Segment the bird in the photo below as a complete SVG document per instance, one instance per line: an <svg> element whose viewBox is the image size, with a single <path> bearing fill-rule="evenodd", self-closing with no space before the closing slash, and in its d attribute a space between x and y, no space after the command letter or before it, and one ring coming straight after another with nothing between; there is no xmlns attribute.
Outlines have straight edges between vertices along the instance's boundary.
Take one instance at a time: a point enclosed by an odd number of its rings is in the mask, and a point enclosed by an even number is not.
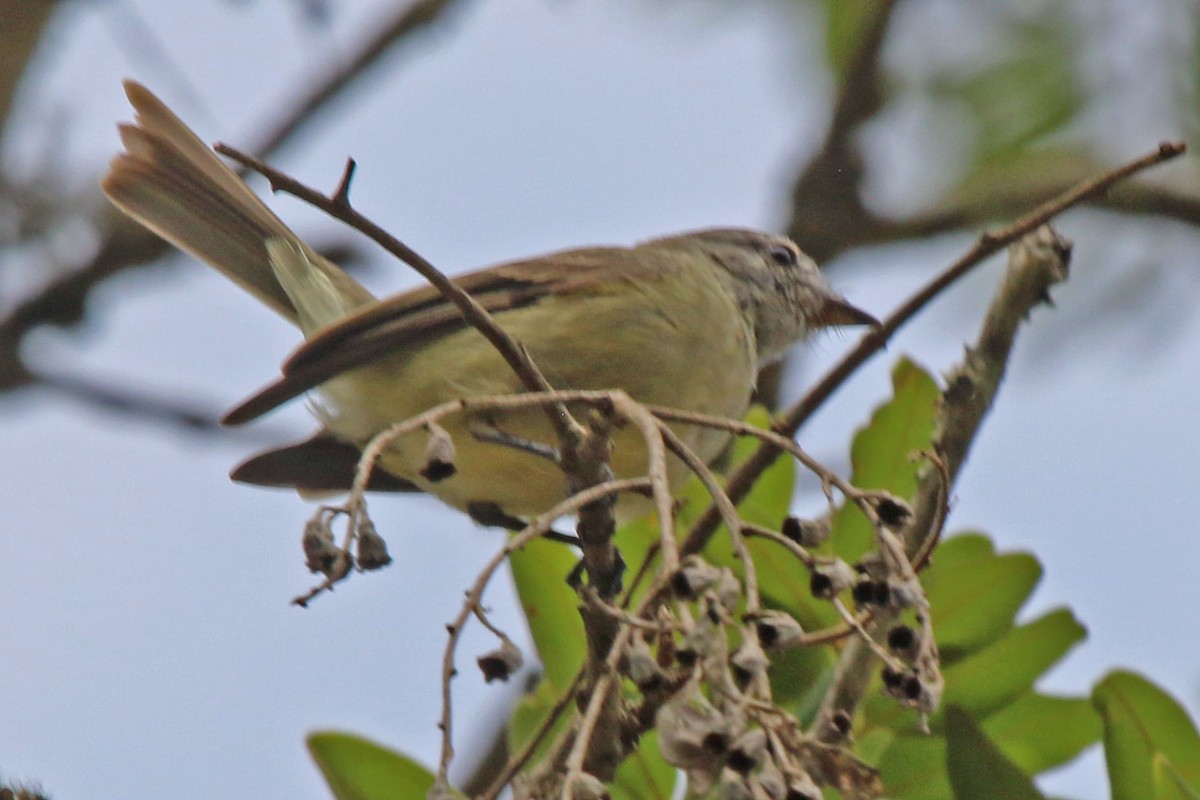
<svg viewBox="0 0 1200 800"><path fill-rule="evenodd" d="M124 148L113 160L101 188L118 208L173 245L209 264L301 330L305 340L285 361L279 378L225 415L226 424L243 424L305 394L321 426L312 437L250 457L230 473L236 481L317 493L348 490L362 449L376 434L439 403L454 399L519 393L524 386L491 344L464 321L458 309L430 285L380 299L302 240L173 112L141 83L124 83L136 120L118 127ZM528 353L555 389L623 390L639 402L740 420L749 407L758 370L819 329L879 322L835 292L811 258L785 236L743 228L709 228L650 239L633 246L580 247L490 266L455 278ZM429 432L418 431L395 438L381 453L369 490L426 492L488 524L505 524L545 512L568 495L567 482L553 458L553 435L542 409L456 414L441 421L454 447L453 466L435 475L426 470ZM632 425L613 432L611 470L617 478L646 474L647 450ZM671 424L680 438L705 463L716 460L729 444L730 434L702 426ZM668 465L669 484L676 490L689 471L673 456ZM631 497L617 503L618 518L634 516L646 506Z"/></svg>

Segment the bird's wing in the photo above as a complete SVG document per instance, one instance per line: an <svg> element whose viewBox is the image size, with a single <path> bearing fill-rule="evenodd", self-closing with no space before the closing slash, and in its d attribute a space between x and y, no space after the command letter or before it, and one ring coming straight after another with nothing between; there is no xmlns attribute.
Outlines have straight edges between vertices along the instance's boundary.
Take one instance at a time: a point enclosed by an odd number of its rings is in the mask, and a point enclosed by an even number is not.
<svg viewBox="0 0 1200 800"><path fill-rule="evenodd" d="M227 413L222 422L233 426L250 421L330 379L402 349L462 329L466 325L459 310L430 285L374 302L316 333L283 363L281 377ZM635 248L588 248L490 267L455 279L455 283L470 293L491 314L532 305L545 297L594 290L624 279L647 280L662 272L664 260L649 257Z"/></svg>

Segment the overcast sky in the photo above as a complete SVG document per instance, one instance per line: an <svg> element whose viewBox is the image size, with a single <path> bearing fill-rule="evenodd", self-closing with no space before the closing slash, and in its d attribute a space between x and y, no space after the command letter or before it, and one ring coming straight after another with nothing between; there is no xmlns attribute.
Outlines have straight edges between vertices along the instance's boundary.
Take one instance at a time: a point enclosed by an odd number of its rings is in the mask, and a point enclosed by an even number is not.
<svg viewBox="0 0 1200 800"><path fill-rule="evenodd" d="M311 584L296 543L310 507L288 493L234 486L225 474L248 451L307 432L311 424L299 402L248 431L202 437L100 412L44 392L0 396L5 512L0 553L0 771L11 779L40 779L53 796L98 798L327 797L301 743L307 730L351 729L434 764L442 629L479 567L502 540L426 498L376 498L371 511L397 562L384 573L357 577L302 612L286 602ZM788 176L821 138L829 86L821 71L816 20L745 3L732 10L721 4L511 0L469 5L454 25L372 76L276 160L312 183L332 187L347 154L359 159L355 203L449 272L569 245L619 243L710 224L775 227L785 218ZM1114 665L1138 669L1200 709L1194 624L1200 376L1197 239L1185 228L1078 211L1061 219L1061 230L1077 242L1072 279L1056 291L1059 310L1038 309L1020 338L1008 380L958 486L950 529L984 529L1003 550L1035 549L1047 573L1026 616L1069 603L1091 635L1051 676L1048 690L1081 693ZM38 74L20 99L18 141L5 153L7 168L26 174L51 162L88 190L118 146L114 123L129 118L119 80L136 76L161 95L206 138L248 144L299 89L371 30L371 2L338 3L331 30L307 26L292 3L123 3L64 4ZM57 370L144 389L220 411L270 379L297 334L218 276L179 256L167 268L121 276L96 292L83 330L39 333L30 343L30 358ZM1003 264L997 259L907 330L803 432L809 450L841 463L850 433L887 394L890 361L907 353L938 374L958 358ZM879 315L968 246L966 237L843 256L834 281L855 303ZM490 686L466 668L455 683L461 753L489 729L516 689ZM912 156L874 176L892 206L922 192L921 173L938 171L937 156L916 145ZM853 341L844 334L808 346L788 390L793 396ZM1096 755L1046 784L1054 791L1099 797L1105 785ZM282 200L274 205L314 241L349 236L298 203ZM372 286L387 292L416 282L404 268L373 257ZM487 596L501 625L522 630L505 583ZM920 121L898 115L881 153L897 153ZM1130 156L1177 132L1160 130L1113 146ZM460 665L494 645L476 632L464 641ZM163 46L162 54L130 46L144 25ZM5 305L17 288L8 265L0 273Z"/></svg>

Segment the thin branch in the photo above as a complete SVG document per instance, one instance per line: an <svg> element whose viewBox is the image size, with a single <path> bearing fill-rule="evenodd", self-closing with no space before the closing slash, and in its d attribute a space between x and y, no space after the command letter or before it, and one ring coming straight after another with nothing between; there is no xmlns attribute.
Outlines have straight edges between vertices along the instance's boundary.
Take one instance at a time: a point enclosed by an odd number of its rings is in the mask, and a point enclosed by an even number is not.
<svg viewBox="0 0 1200 800"><path fill-rule="evenodd" d="M942 457L922 475L914 505L913 521L907 530L914 533L903 545L917 563L925 558L944 518L945 500L949 483L957 475L970 445L996 395L1008 361L1017 328L1033 308L1047 299L1050 287L1066 278L1070 247L1047 225L1029 234L1010 248L1010 263L1004 279L988 311L975 346L969 349L965 361L949 374L938 418L933 450ZM852 712L865 692L873 673L873 653L855 639L844 650L818 715L816 731L820 736L820 721L839 711Z"/></svg>
<svg viewBox="0 0 1200 800"><path fill-rule="evenodd" d="M857 344L795 405L772 427L782 435L792 437L815 411L867 360L885 346L890 337L938 295L993 254L1023 237L1072 207L1104 194L1115 184L1143 170L1182 155L1187 148L1183 142L1164 142L1154 151L1081 183L1015 221L995 231L982 233L975 245L943 272L909 298L878 327L864 334ZM759 476L778 457L780 449L764 442L743 464L727 483L726 490L735 503L743 499ZM719 512L711 505L692 527L682 547L683 555L701 551L721 520Z"/></svg>
<svg viewBox="0 0 1200 800"><path fill-rule="evenodd" d="M9 311L0 322L0 392L37 383L37 375L26 368L20 354L21 343L27 332L42 324L75 325L83 319L86 301L93 287L120 272L149 264L163 257L171 248L166 242L110 207L105 207L97 221L97 228L104 233L103 241L87 262L62 277L53 280ZM279 120L253 149L266 158L288 142L323 110L397 47L412 41L458 7L467 4L461 0L422 0L399 9L391 19L382 21L375 34L356 51L342 68L323 71L323 78L281 116ZM31 31L39 17L22 12L14 17L30 24ZM0 97L7 102L8 81L0 81ZM26 0L2 0L6 5L27 6ZM31 4L48 12L52 3L40 2ZM19 51L15 50L2 55L16 56Z"/></svg>
<svg viewBox="0 0 1200 800"><path fill-rule="evenodd" d="M525 529L513 536L485 565L468 591L467 598L454 621L447 626L450 635L443 654L442 687L442 713L439 725L442 736L441 754L439 758L438 781L446 781L450 763L453 758L451 698L450 683L455 673L454 655L466 622L481 602L483 593L497 570L513 552L521 549L529 542L549 532L552 524L559 517L577 512L582 506L617 493L646 490L650 484L646 478L608 481L579 492L532 520Z"/></svg>
<svg viewBox="0 0 1200 800"><path fill-rule="evenodd" d="M232 147L218 143L217 151L266 177L274 190L291 194L367 236L397 258L411 266L459 310L465 322L483 335L504 359L528 391L545 394L554 392L549 383L523 346L512 339L478 301L419 254L351 206L347 199L354 165L349 163L335 194L327 196L296 179ZM558 463L573 491L600 484L609 474L607 432L583 428L570 413L566 404L553 401L543 409L558 441L560 455ZM578 520L578 532L585 545L582 549L583 564L593 583L614 592L620 559L612 540L615 524L611 506L595 505L584 509ZM597 667L612 640L611 620L604 616L584 620L600 627L589 630L589 641L595 644L590 657ZM665 482L659 482L656 497L665 490ZM648 447L654 448L653 440L647 440Z"/></svg>

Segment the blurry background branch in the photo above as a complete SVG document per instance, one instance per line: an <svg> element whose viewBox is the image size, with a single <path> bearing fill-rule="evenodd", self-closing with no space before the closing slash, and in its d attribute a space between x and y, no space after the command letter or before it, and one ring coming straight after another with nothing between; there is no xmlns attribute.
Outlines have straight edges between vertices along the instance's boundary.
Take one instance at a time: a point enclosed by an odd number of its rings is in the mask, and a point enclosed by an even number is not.
<svg viewBox="0 0 1200 800"><path fill-rule="evenodd" d="M51 379L25 363L20 353L24 336L39 325L72 326L83 320L89 295L96 285L123 271L151 264L173 251L162 240L105 204L93 221L102 238L89 258L79 265L59 265L61 274L10 308L0 308L0 392L35 384L63 392L98 407L123 413L151 411L145 418L174 423L193 429L216 427L198 422L206 413L194 408L172 406L171 402L130 388L107 385L80 377L61 376ZM464 0L424 0L400 6L342 66L331 70L288 105L288 109L251 150L265 157L292 142L302 129L328 109L329 104L402 45L427 33L429 29L442 22ZM46 1L2 0L0 19L4 24L4 47L0 47L0 124L7 120L7 110L56 4ZM20 218L15 227L27 238L49 238L72 207L67 203L60 210L27 201L35 195L27 188L9 187L8 195L16 201L8 211ZM325 253L344 263L344 253ZM12 243L0 239L0 254ZM31 211L37 211L37 219L22 220Z"/></svg>

